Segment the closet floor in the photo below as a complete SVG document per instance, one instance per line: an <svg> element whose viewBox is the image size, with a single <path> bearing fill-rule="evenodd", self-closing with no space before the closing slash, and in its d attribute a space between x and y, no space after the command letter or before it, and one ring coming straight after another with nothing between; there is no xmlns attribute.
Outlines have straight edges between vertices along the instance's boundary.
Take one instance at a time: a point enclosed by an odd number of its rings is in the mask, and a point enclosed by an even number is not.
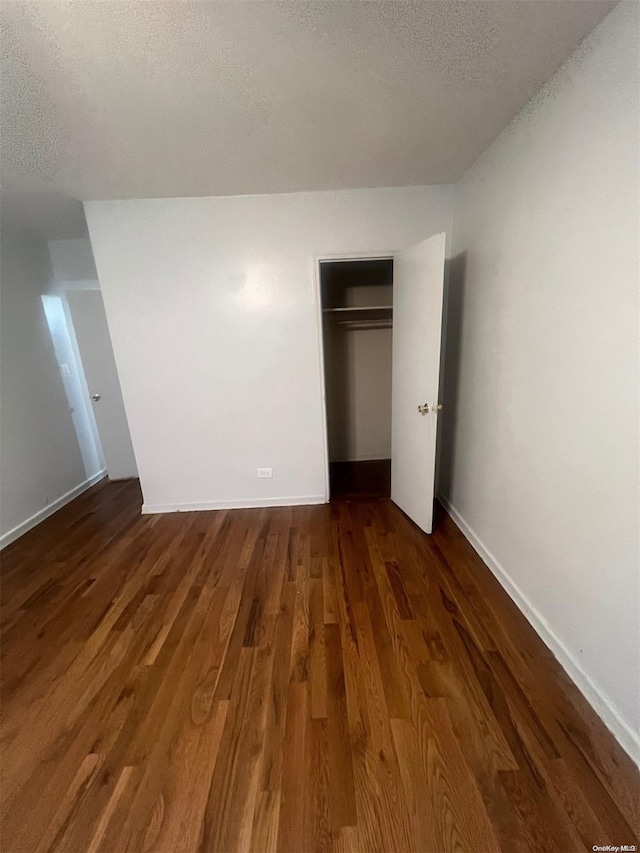
<svg viewBox="0 0 640 853"><path fill-rule="evenodd" d="M143 853L201 853L337 851L344 853L386 853L576 851L638 842L630 825L637 816L638 776L631 763L449 517L439 509L432 537L425 536L389 501L343 501L324 505L141 516L138 483L103 481L4 550L2 564L3 659L1 828L3 853Z"/></svg>
<svg viewBox="0 0 640 853"><path fill-rule="evenodd" d="M350 462L338 462L330 463L330 490L331 500L365 500L386 499L390 497L391 479L391 459L386 459L378 460Z"/></svg>

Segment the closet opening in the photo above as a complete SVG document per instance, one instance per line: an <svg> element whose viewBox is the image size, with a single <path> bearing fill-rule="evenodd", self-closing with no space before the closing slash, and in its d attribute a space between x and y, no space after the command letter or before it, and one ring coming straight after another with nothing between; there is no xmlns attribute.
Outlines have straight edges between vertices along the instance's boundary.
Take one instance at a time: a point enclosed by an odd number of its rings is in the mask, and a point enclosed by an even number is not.
<svg viewBox="0 0 640 853"><path fill-rule="evenodd" d="M393 258L320 261L320 285L322 309L323 342L330 499L384 499L390 496L391 472L391 393L392 369Z"/></svg>

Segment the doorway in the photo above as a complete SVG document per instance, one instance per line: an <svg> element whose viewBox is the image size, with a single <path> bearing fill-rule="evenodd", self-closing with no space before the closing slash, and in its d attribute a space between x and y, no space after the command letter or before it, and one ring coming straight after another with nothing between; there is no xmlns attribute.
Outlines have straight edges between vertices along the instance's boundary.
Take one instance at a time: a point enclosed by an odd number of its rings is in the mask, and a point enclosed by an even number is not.
<svg viewBox="0 0 640 853"><path fill-rule="evenodd" d="M69 311L76 339L81 362L100 440L109 478L115 480L137 477L138 473L126 415L102 297L100 290L70 290L66 292Z"/></svg>
<svg viewBox="0 0 640 853"><path fill-rule="evenodd" d="M326 482L328 499L391 499L425 534L432 531L435 482L436 438L439 413L442 407L438 401L446 233L441 232L391 255L318 260L318 308L322 332L326 450Z"/></svg>
<svg viewBox="0 0 640 853"><path fill-rule="evenodd" d="M392 330L393 314L393 258L320 261L320 272L327 434L329 465L329 494L331 500L385 499L390 497L391 479Z"/></svg>

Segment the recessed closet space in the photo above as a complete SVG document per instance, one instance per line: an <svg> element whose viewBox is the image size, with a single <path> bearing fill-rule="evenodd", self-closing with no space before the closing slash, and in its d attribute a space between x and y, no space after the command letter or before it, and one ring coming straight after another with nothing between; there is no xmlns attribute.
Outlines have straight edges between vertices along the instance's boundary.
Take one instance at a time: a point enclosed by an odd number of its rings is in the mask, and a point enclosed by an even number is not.
<svg viewBox="0 0 640 853"><path fill-rule="evenodd" d="M330 498L390 497L391 444L392 318L393 290L393 258L384 259L320 261L320 277L323 325L323 342L330 490Z"/></svg>

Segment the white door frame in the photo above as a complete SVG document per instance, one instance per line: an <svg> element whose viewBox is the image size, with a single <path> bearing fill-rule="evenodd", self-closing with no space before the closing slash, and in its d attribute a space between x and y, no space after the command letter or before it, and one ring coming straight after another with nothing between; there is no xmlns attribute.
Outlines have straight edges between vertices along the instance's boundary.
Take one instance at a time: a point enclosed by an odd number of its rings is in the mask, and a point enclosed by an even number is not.
<svg viewBox="0 0 640 853"><path fill-rule="evenodd" d="M350 253L338 253L314 255L314 299L316 307L320 387L319 390L320 394L324 466L324 502L328 503L330 498L329 454L328 443L328 424L327 420L324 344L320 267L321 263L378 260L394 260L399 250L382 252L378 251Z"/></svg>

